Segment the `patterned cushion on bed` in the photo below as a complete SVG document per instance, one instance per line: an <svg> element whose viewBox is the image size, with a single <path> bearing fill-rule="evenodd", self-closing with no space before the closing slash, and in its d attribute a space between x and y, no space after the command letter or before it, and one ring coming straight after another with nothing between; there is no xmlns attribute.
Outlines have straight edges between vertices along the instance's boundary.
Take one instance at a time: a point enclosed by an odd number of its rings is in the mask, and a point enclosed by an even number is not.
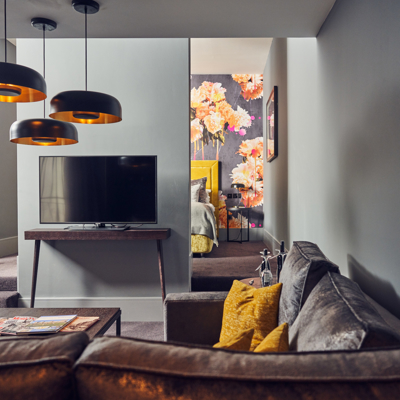
<svg viewBox="0 0 400 400"><path fill-rule="evenodd" d="M199 199L198 201L202 203L207 203L206 198L207 200L207 196L206 187L207 177L203 177L203 178L192 180L191 181L191 186L193 186L199 184L200 184Z"/></svg>

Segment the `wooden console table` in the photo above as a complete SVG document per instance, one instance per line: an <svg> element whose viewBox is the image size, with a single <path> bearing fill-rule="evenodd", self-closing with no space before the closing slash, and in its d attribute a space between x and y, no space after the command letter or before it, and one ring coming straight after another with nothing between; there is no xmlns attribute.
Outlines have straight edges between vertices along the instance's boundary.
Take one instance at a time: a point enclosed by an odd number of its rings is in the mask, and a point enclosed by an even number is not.
<svg viewBox="0 0 400 400"><path fill-rule="evenodd" d="M171 233L170 228L162 228L154 229L150 228L136 229L130 229L123 231L92 230L82 231L71 231L63 229L41 229L43 228L25 231L25 240L35 240L33 267L31 295L30 307L34 309L36 286L39 261L40 245L41 241L51 241L68 240L72 241L93 240L144 240L157 240L157 248L162 300L165 301L165 288L164 267L162 245L162 241L170 237Z"/></svg>

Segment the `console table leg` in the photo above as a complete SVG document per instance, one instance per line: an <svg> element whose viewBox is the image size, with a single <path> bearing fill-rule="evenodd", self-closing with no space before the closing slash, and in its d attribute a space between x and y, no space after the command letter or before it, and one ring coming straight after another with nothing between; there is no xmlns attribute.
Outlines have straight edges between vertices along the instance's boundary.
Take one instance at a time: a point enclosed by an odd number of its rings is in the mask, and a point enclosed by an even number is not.
<svg viewBox="0 0 400 400"><path fill-rule="evenodd" d="M35 298L36 286L38 270L40 248L40 246L41 240L35 240L34 252L33 269L32 280L31 293L31 297L30 308L34 308Z"/></svg>
<svg viewBox="0 0 400 400"><path fill-rule="evenodd" d="M165 297L165 285L164 270L163 257L162 244L162 240L157 240L157 246L158 258L159 268L160 280L162 295L162 300L164 303Z"/></svg>
<svg viewBox="0 0 400 400"><path fill-rule="evenodd" d="M116 336L121 336L121 315L117 318L116 325Z"/></svg>

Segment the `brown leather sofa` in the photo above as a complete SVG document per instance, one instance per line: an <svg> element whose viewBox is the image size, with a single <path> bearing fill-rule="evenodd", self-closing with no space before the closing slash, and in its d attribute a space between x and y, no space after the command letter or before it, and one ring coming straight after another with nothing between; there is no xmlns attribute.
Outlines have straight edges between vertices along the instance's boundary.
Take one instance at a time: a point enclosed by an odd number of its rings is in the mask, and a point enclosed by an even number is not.
<svg viewBox="0 0 400 400"><path fill-rule="evenodd" d="M223 302L227 293L188 293L168 295L165 304L166 342L156 342L122 338L98 338L89 343L84 332L45 338L0 338L0 399L58 399L119 399L151 400L156 399L187 400L226 400L248 399L267 400L400 399L400 321L363 294L355 283L340 275L338 267L331 263L314 244L296 241L291 250L281 274L282 288L278 323L289 322L291 352L263 354L214 349L210 346L218 341L222 318Z"/></svg>

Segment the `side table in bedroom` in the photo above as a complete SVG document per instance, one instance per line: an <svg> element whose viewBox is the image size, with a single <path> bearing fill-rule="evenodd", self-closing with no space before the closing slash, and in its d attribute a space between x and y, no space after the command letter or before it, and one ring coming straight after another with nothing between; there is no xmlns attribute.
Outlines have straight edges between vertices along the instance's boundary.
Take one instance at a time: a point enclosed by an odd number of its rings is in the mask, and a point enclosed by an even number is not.
<svg viewBox="0 0 400 400"><path fill-rule="evenodd" d="M227 242L237 242L241 243L245 242L249 242L250 229L249 218L249 212L251 208L243 207L230 207L232 208L227 208ZM230 240L229 218L229 213L231 212L232 213L236 212L240 221L240 240L234 239L235 240ZM242 224L243 217L247 217L247 239L243 241L243 222ZM245 216L242 214L246 214ZM240 214L240 219L239 217Z"/></svg>

